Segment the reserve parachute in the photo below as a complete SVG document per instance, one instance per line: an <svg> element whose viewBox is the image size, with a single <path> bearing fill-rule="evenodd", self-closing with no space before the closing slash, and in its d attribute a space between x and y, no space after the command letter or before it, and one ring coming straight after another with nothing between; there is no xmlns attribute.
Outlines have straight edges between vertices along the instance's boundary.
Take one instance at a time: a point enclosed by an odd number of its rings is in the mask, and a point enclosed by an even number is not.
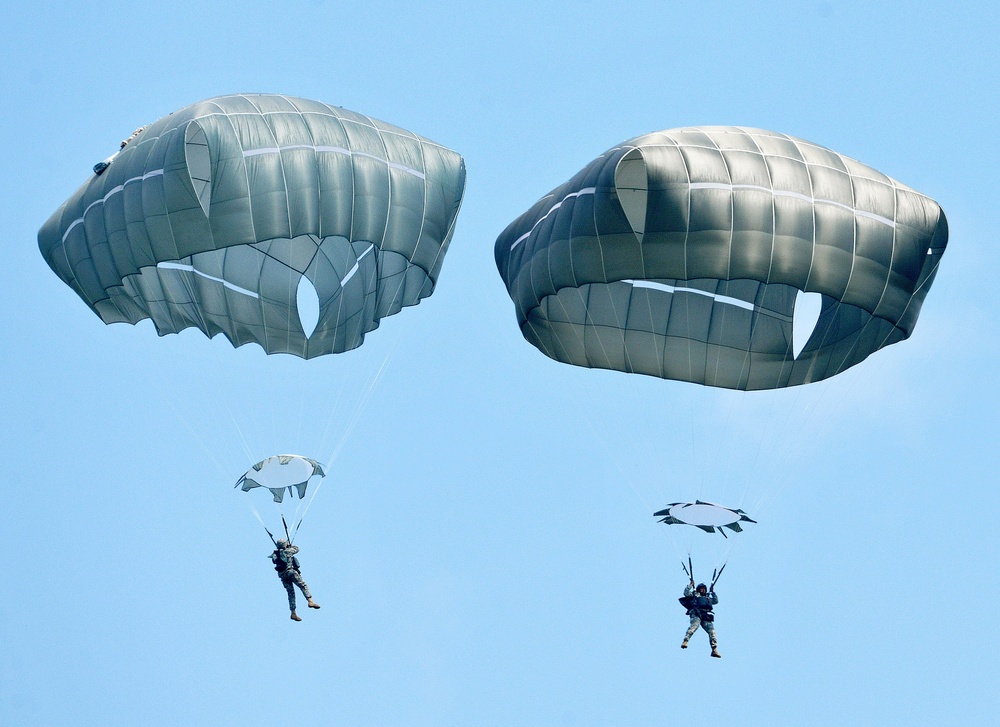
<svg viewBox="0 0 1000 727"><path fill-rule="evenodd" d="M37 237L45 261L105 323L151 321L161 336L195 326L210 337L222 332L235 346L256 342L268 353L289 353L305 358L355 349L384 318L432 294L451 239L464 190L465 168L461 155L413 133L352 111L315 101L275 94L236 94L209 99L181 109L136 132L45 222Z"/></svg>
<svg viewBox="0 0 1000 727"><path fill-rule="evenodd" d="M304 499L310 479L315 476L325 477L323 465L312 459L298 455L275 455L257 463L240 478L234 487L240 487L244 493L256 488L264 488L270 492L275 503L282 503L286 493L297 495L298 499Z"/></svg>
<svg viewBox="0 0 1000 727"><path fill-rule="evenodd" d="M730 508L712 503L697 500L692 503L683 502L670 504L664 509L654 513L654 517L662 518L658 521L667 525L689 525L708 533L718 533L726 537L726 530L736 533L742 532L743 528L739 523L756 523L741 509Z"/></svg>
<svg viewBox="0 0 1000 727"><path fill-rule="evenodd" d="M238 479L234 487L251 494L259 489L265 490L270 494L275 512L274 517L264 518L251 499L247 498L247 504L273 540L275 532L284 532L289 542L294 538L323 479L326 475L324 466L315 460L304 456L287 454L271 456L255 464ZM312 481L316 482L308 500L309 486Z"/></svg>
<svg viewBox="0 0 1000 727"><path fill-rule="evenodd" d="M532 206L501 234L495 244L496 265L511 297L524 338L555 361L741 390L775 389L826 379L860 362L876 351L910 336L945 249L949 230L942 210L932 199L857 161L801 139L765 130L736 127L690 127L643 135L612 148Z"/></svg>
<svg viewBox="0 0 1000 727"><path fill-rule="evenodd" d="M686 575L690 580L695 580L695 568L691 553L696 553L699 564L711 563L715 566L711 576L710 585L714 588L737 544L730 536L737 533L742 534L748 525L755 525L757 521L751 518L744 510L699 500L691 502L675 502L654 513L659 522L668 526L670 541ZM720 534L722 538L709 538L707 534ZM682 556L682 552L687 552L687 563Z"/></svg>

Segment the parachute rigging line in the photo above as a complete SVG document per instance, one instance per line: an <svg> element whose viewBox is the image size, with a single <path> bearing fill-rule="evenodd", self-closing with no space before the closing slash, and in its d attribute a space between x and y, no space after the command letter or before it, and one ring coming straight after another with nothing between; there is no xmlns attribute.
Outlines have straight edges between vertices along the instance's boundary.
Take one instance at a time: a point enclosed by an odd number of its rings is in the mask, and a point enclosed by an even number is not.
<svg viewBox="0 0 1000 727"><path fill-rule="evenodd" d="M713 576L711 581L710 590L714 590L714 585L717 583L723 572L727 564L728 563L723 563L722 567L718 570L718 574L713 571Z"/></svg>
<svg viewBox="0 0 1000 727"><path fill-rule="evenodd" d="M270 538L273 544L277 547L277 543L275 540L273 535L267 527L257 510L247 497L246 501L248 506L251 510L262 526Z"/></svg>

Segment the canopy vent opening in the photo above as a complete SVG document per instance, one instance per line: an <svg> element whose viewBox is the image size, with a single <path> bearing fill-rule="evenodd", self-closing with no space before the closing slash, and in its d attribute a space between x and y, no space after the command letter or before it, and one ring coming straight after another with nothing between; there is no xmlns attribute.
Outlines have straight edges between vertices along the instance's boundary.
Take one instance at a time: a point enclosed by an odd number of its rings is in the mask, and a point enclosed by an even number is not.
<svg viewBox="0 0 1000 727"><path fill-rule="evenodd" d="M648 192L648 180L645 159L639 149L633 149L619 161L615 174L615 183L619 201L632 228L641 244L645 232Z"/></svg>
<svg viewBox="0 0 1000 727"><path fill-rule="evenodd" d="M320 303L319 296L314 285L304 274L299 281L296 294L296 305L300 324L306 338L310 338L319 323L320 309Z"/></svg>
<svg viewBox="0 0 1000 727"><path fill-rule="evenodd" d="M210 153L206 134L202 126L195 121L188 123L185 133L185 157L189 174L203 212L208 216L210 207L212 182L211 177L212 171Z"/></svg>
<svg viewBox="0 0 1000 727"><path fill-rule="evenodd" d="M822 310L823 296L819 293L798 291L794 305L793 320L793 357L797 359L801 353L816 327Z"/></svg>

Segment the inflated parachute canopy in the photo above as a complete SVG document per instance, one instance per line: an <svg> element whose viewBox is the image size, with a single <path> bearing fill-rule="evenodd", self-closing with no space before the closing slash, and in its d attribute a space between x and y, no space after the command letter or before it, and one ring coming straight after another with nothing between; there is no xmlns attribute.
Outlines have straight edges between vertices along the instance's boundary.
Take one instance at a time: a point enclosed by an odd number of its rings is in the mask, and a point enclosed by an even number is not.
<svg viewBox="0 0 1000 727"><path fill-rule="evenodd" d="M264 488L270 490L274 502L279 503L283 501L286 492L290 493L295 492L300 500L304 498L311 478L315 476L324 477L325 473L321 464L314 460L298 455L275 455L257 463L240 478L234 487L240 487L244 493L256 488Z"/></svg>
<svg viewBox="0 0 1000 727"><path fill-rule="evenodd" d="M522 333L529 342L556 361L744 390L769 389L822 380L857 364L876 350L909 337L947 244L947 222L935 201L856 161L803 140L764 130L735 127L692 127L659 132L635 138L606 152L508 226L495 243L496 264L515 306ZM810 321L806 302L810 296L822 300Z"/></svg>
<svg viewBox="0 0 1000 727"><path fill-rule="evenodd" d="M669 525L689 525L710 533L718 532L725 536L724 528L734 532L743 532L740 523L756 523L742 509L734 509L711 503L697 500L692 503L684 502L672 503L664 509L654 513L654 517L662 518L659 522Z"/></svg>
<svg viewBox="0 0 1000 727"><path fill-rule="evenodd" d="M195 326L211 337L222 332L235 346L257 342L269 353L285 352L306 358L354 349L383 318L432 294L453 232L465 185L465 165L459 154L401 128L325 103L280 95L248 94L218 97L188 106L138 132L50 217L38 234L39 246L48 264L106 323L151 320L161 336Z"/></svg>

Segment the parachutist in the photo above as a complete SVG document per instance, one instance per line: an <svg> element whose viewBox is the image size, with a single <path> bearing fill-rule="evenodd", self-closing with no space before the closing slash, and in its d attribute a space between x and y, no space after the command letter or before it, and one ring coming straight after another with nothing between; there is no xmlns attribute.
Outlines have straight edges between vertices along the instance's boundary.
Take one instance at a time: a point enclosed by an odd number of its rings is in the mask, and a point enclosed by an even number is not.
<svg viewBox="0 0 1000 727"><path fill-rule="evenodd" d="M714 591L714 584L711 590L703 583L696 586L692 578L689 584L684 590L684 596L678 600L687 609L686 613L690 618L690 625L681 644L681 649L686 649L690 639L700 626L708 633L710 641L712 657L721 658L721 654L717 651L717 640L714 625L714 614L711 608L718 603L718 597Z"/></svg>
<svg viewBox="0 0 1000 727"><path fill-rule="evenodd" d="M295 621L303 620L296 614L296 598L293 586L298 586L302 593L307 599L308 608L320 609L320 605L314 602L308 587L301 575L299 562L296 555L299 551L298 547L291 544L288 540L282 538L276 541L277 548L269 556L287 593L291 619Z"/></svg>

